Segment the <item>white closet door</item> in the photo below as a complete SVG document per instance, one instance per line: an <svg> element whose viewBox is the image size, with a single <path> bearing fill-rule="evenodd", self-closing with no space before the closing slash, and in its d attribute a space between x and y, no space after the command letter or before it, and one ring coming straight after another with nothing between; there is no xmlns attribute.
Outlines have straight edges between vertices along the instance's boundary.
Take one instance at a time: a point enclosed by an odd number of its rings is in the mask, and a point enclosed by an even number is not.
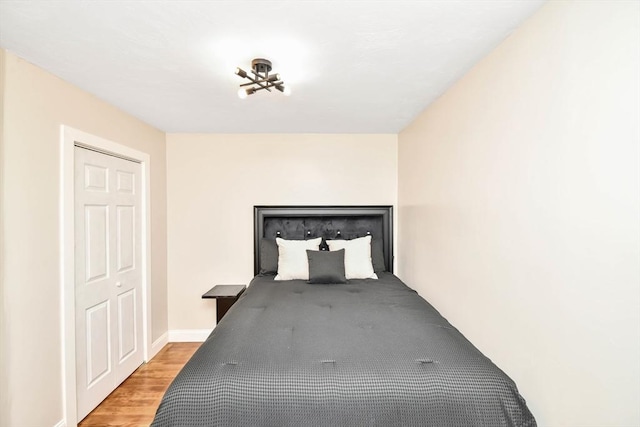
<svg viewBox="0 0 640 427"><path fill-rule="evenodd" d="M141 190L141 164L82 148L75 147L75 267L76 309L76 363L78 420L82 419L106 397L143 362L142 304L142 293Z"/></svg>

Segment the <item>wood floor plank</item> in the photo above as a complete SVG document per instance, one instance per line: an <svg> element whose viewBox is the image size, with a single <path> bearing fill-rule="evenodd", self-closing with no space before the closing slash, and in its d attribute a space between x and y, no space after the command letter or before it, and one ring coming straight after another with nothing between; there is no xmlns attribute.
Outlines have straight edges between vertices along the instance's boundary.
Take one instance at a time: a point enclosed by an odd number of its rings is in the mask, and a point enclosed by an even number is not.
<svg viewBox="0 0 640 427"><path fill-rule="evenodd" d="M202 343L169 343L148 363L143 365L139 368L113 392L78 425L82 427L146 427L150 425L163 395L170 384L180 370Z"/></svg>

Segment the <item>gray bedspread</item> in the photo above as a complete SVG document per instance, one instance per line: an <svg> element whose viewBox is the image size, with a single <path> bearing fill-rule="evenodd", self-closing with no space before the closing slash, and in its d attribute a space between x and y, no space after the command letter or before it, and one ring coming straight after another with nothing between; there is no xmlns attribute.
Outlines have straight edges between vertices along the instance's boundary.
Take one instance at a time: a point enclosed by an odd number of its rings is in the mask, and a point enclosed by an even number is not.
<svg viewBox="0 0 640 427"><path fill-rule="evenodd" d="M352 280L346 285L313 285L300 281L274 282L272 276L256 277L247 290L177 376L163 398L152 426L492 426L535 426L536 422L512 380L479 351L429 304L392 274L382 273L379 280Z"/></svg>

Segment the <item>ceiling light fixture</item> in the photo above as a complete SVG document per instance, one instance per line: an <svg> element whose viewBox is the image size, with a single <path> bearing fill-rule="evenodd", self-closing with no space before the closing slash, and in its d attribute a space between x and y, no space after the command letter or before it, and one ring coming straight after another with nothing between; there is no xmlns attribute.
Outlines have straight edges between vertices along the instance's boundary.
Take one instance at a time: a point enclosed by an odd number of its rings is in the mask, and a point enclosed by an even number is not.
<svg viewBox="0 0 640 427"><path fill-rule="evenodd" d="M241 84L237 95L242 99L257 92L264 89L270 92L272 87L288 96L291 92L288 86L285 87L283 81L281 81L279 74L268 74L272 69L272 64L269 60L261 58L252 59L250 74L240 68L236 68L235 74L251 81L248 83Z"/></svg>

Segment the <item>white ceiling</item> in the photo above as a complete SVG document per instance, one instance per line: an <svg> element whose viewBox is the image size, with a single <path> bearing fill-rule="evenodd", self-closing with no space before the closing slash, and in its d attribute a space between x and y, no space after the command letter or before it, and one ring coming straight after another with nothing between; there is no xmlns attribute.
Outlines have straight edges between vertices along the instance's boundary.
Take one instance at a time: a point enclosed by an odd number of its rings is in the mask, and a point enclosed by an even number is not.
<svg viewBox="0 0 640 427"><path fill-rule="evenodd" d="M0 46L166 132L241 133L398 133L443 92L541 6L544 0L388 1L134 1L98 0L88 1L0 0ZM289 98L278 92L260 91L242 101L236 95L241 79L233 73L237 65L248 71L255 56L271 59L274 69L293 90Z"/></svg>

